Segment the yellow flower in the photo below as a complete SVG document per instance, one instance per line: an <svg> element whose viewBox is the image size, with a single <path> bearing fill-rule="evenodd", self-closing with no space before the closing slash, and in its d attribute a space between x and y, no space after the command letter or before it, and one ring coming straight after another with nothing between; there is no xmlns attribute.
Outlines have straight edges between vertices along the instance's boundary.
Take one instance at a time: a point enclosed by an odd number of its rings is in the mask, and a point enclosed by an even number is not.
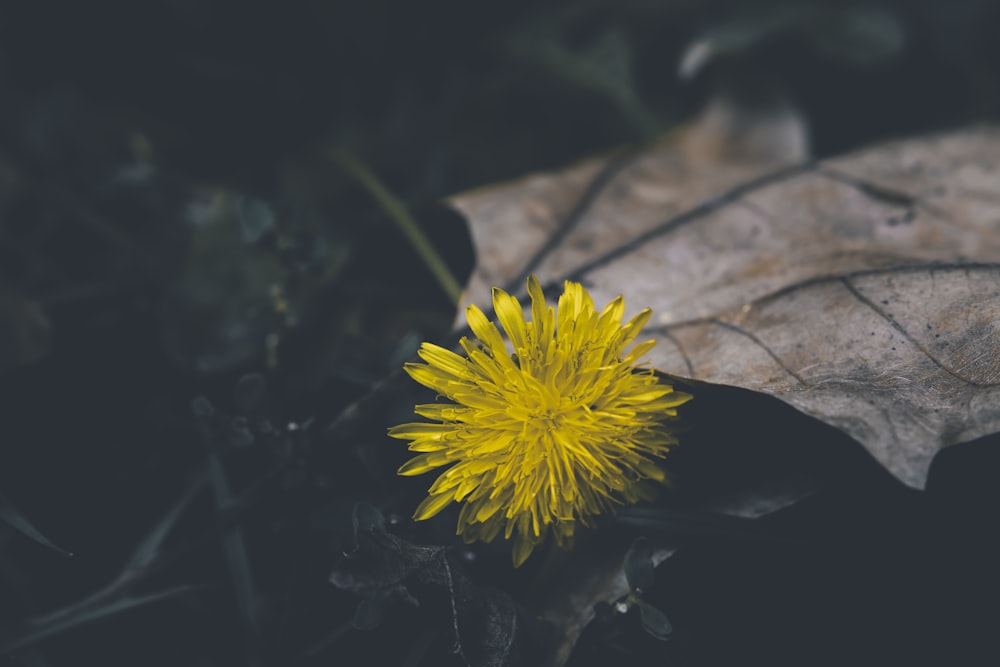
<svg viewBox="0 0 1000 667"><path fill-rule="evenodd" d="M620 295L598 313L589 294L580 284L567 281L556 311L547 305L538 281L533 275L526 281L531 301L531 321L526 322L520 302L497 287L493 291L493 307L514 351L513 356L496 326L474 305L467 309L468 324L479 341L460 340L467 358L432 343L423 343L419 355L426 363L407 363L405 369L412 378L454 402L417 405L414 413L438 423L407 423L389 429L390 436L411 441L410 450L421 453L399 468L400 475L417 475L447 465L413 515L415 520L429 519L453 502L464 502L456 529L466 542L494 540L502 531L506 539L516 532L512 556L515 566L520 566L551 530L559 547L570 548L576 522L592 526L591 518L622 504L651 498L648 480L665 481L665 473L656 463L677 440L662 422L676 416L676 407L692 398L662 381L652 370L638 370L635 363L656 344L648 340L625 351L652 315L648 308L623 325L624 301Z"/></svg>

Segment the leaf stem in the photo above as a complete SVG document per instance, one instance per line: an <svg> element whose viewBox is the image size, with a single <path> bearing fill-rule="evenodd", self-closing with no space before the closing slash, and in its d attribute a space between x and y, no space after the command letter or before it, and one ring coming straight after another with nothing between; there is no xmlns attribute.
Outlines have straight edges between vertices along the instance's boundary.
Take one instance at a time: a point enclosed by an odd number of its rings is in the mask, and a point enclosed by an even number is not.
<svg viewBox="0 0 1000 667"><path fill-rule="evenodd" d="M449 299L457 305L460 300L462 288L420 226L401 201L394 196L368 167L351 155L340 151L332 151L331 156L342 168L362 185L394 222L399 230L409 241L413 248L433 275Z"/></svg>

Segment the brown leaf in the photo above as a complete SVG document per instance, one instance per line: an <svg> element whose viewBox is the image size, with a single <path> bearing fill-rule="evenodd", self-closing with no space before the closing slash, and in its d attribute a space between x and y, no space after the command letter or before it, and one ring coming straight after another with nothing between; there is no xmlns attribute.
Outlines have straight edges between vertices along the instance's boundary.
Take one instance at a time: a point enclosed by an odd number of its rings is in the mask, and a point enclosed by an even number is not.
<svg viewBox="0 0 1000 667"><path fill-rule="evenodd" d="M687 135L639 151L590 160L560 173L539 175L458 196L451 203L468 218L479 261L467 289L466 301L487 305L492 284L523 294L524 275L534 272L545 285L569 278L583 282L601 304L622 293L632 314L649 305L655 312L647 331L662 341L650 355L656 368L681 377L748 388L775 396L855 437L901 481L922 488L933 455L944 446L1000 431L1000 256L1000 127L982 127L885 144L838 158L783 167L774 161L701 160Z"/></svg>

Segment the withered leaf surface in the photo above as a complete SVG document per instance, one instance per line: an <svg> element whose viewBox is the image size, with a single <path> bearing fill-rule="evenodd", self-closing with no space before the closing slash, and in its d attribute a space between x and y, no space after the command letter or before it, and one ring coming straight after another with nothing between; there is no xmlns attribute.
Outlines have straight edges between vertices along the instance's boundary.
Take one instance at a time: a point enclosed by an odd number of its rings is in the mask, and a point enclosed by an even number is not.
<svg viewBox="0 0 1000 667"><path fill-rule="evenodd" d="M558 285L563 278L583 281L600 305L623 293L631 315L648 305L655 311L647 332L661 341L649 357L657 369L680 377L747 388L773 395L853 436L901 481L922 488L933 456L942 447L1000 431L1000 127L980 127L892 142L839 157L789 166L774 161L714 160L683 136L643 150L585 162L560 173L539 175L457 196L451 202L469 221L478 261L465 301L487 305L492 284L522 294L525 275L535 272L543 284Z"/></svg>

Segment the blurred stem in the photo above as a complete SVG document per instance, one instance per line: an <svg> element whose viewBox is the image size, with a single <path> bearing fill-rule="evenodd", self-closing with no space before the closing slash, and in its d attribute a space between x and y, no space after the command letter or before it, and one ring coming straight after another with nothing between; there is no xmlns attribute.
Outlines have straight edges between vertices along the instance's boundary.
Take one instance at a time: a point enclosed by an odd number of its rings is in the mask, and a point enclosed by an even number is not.
<svg viewBox="0 0 1000 667"><path fill-rule="evenodd" d="M342 168L362 185L388 215L411 244L413 248L433 275L450 300L457 305L460 301L461 287L443 259L436 250L418 223L399 200L390 192L368 167L349 154L334 150L330 155Z"/></svg>
<svg viewBox="0 0 1000 667"><path fill-rule="evenodd" d="M230 571L235 595L250 635L255 636L260 626L257 612L258 606L248 554L242 530L237 526L233 526L222 532L222 541ZM226 472L218 455L210 450L208 460L208 468L215 495L217 508L220 512L233 504L234 498L229 488Z"/></svg>

